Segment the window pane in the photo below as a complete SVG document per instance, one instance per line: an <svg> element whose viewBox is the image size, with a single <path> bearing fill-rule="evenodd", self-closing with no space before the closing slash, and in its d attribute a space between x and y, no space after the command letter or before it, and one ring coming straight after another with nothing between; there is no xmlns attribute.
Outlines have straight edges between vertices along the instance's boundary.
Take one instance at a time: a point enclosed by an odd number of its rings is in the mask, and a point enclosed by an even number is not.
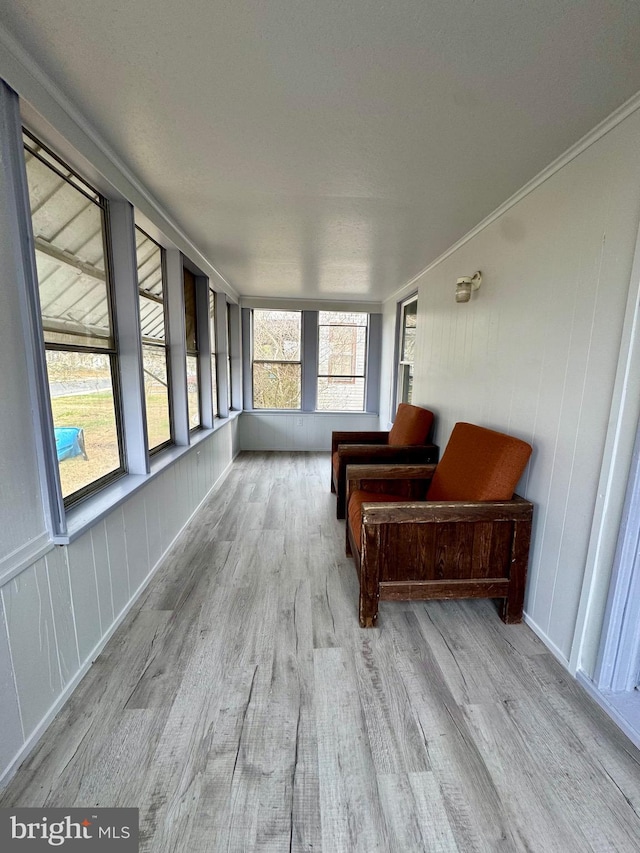
<svg viewBox="0 0 640 853"><path fill-rule="evenodd" d="M405 306L403 321L403 336L401 356L401 360L413 363L414 359L416 327L417 321L417 300Z"/></svg>
<svg viewBox="0 0 640 853"><path fill-rule="evenodd" d="M344 376L364 376L365 369L367 328L362 326L330 325L324 325L319 327L319 375Z"/></svg>
<svg viewBox="0 0 640 853"><path fill-rule="evenodd" d="M137 268L140 312L141 332L143 341L158 341L165 342L165 328L163 294L163 277L162 248L137 227L135 228Z"/></svg>
<svg viewBox="0 0 640 853"><path fill-rule="evenodd" d="M417 299L403 306L402 319L400 356L400 366L398 378L399 389L398 398L399 402L412 403L414 361L415 357L415 340L417 321Z"/></svg>
<svg viewBox="0 0 640 853"><path fill-rule="evenodd" d="M192 429L200 425L199 388L198 360L197 356L186 356L188 404L189 428Z"/></svg>
<svg viewBox="0 0 640 853"><path fill-rule="evenodd" d="M44 336L47 343L59 343L110 349L114 348L106 271L102 206L27 150L26 162Z"/></svg>
<svg viewBox="0 0 640 853"><path fill-rule="evenodd" d="M348 312L326 311L319 311L319 325L343 325L368 326L368 314L365 312Z"/></svg>
<svg viewBox="0 0 640 853"><path fill-rule="evenodd" d="M196 301L196 287L195 276L188 270L184 268L184 292L185 316L186 348L188 352L196 352L198 348L197 343Z"/></svg>
<svg viewBox="0 0 640 853"><path fill-rule="evenodd" d="M136 227L135 231L138 280L138 287L142 293L151 295L163 299L163 281L162 252L161 247L150 238L140 229Z"/></svg>
<svg viewBox="0 0 640 853"><path fill-rule="evenodd" d="M364 400L365 382L364 378L343 379L330 377L318 377L318 390L317 409L335 411L364 411Z"/></svg>
<svg viewBox="0 0 640 853"><path fill-rule="evenodd" d="M60 351L48 351L46 355L58 460L63 494L65 498L101 478L120 469L120 461L110 357L100 353L75 353Z"/></svg>
<svg viewBox="0 0 640 853"><path fill-rule="evenodd" d="M149 448L153 449L171 440L168 379L166 352L165 347L144 345L142 349L147 426Z"/></svg>
<svg viewBox="0 0 640 853"><path fill-rule="evenodd" d="M253 356L256 361L266 360L273 361L299 361L301 353L301 311L281 311L253 310Z"/></svg>
<svg viewBox="0 0 640 853"><path fill-rule="evenodd" d="M156 340L164 343L165 339L164 306L162 304L140 295L139 299L140 311L140 318L142 339L148 341Z"/></svg>
<svg viewBox="0 0 640 853"><path fill-rule="evenodd" d="M289 364L264 362L253 364L253 408L299 409L301 404L301 364Z"/></svg>

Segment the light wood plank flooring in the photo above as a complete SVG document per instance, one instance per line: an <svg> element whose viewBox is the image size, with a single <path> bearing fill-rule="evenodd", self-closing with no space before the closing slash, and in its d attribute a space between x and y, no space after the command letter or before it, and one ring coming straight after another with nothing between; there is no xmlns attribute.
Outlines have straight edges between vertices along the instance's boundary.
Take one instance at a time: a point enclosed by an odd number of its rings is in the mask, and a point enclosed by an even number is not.
<svg viewBox="0 0 640 853"><path fill-rule="evenodd" d="M360 630L357 619L357 582L351 561L344 556L344 523L335 521L335 497L329 493L329 454L255 453L240 456L224 485L209 501L172 550L158 574L3 795L2 806L139 806L143 852L220 851L323 851L329 853L360 851L531 851L640 851L640 754L569 677L526 626L504 626L492 602L382 603L378 629Z"/></svg>

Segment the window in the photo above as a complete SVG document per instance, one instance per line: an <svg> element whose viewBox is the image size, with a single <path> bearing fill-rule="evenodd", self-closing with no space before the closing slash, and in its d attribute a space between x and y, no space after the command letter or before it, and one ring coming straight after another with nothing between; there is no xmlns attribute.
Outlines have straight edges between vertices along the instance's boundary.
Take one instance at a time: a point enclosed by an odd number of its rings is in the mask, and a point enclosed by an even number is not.
<svg viewBox="0 0 640 853"><path fill-rule="evenodd" d="M254 309L252 334L253 348L252 382L253 386L253 406L257 409L299 409L301 404L301 311L261 310Z"/></svg>
<svg viewBox="0 0 640 853"><path fill-rule="evenodd" d="M215 293L210 287L209 292L209 316L210 338L211 360L212 396L213 418L219 417L219 413L217 387L217 347L215 305Z"/></svg>
<svg viewBox="0 0 640 853"><path fill-rule="evenodd" d="M106 200L26 131L23 137L37 270L41 320L45 346L50 398L62 495L67 506L92 492L124 471L120 419L116 338L113 321L106 233Z"/></svg>
<svg viewBox="0 0 640 853"><path fill-rule="evenodd" d="M168 358L166 339L166 312L164 298L163 252L160 246L136 226L135 232L143 366L148 443L149 451L157 451L172 441L171 427Z"/></svg>
<svg viewBox="0 0 640 853"><path fill-rule="evenodd" d="M397 402L411 403L412 399L415 353L415 341L417 318L417 297L413 297L400 305L400 335L398 348L399 356L399 365L397 381Z"/></svg>
<svg viewBox="0 0 640 853"><path fill-rule="evenodd" d="M351 312L332 312L320 311L319 315L318 338L318 366L317 409L337 411L363 411L365 407L365 377L367 346L368 314Z"/></svg>
<svg viewBox="0 0 640 853"><path fill-rule="evenodd" d="M227 347L226 369L227 383L227 406L230 412L233 408L232 368L232 333L231 324L232 320L231 309L231 305L226 301L226 325Z"/></svg>
<svg viewBox="0 0 640 853"><path fill-rule="evenodd" d="M184 268L184 298L186 345L186 363L189 430L197 429L201 424L199 381L199 360L197 326L196 281L194 274Z"/></svg>

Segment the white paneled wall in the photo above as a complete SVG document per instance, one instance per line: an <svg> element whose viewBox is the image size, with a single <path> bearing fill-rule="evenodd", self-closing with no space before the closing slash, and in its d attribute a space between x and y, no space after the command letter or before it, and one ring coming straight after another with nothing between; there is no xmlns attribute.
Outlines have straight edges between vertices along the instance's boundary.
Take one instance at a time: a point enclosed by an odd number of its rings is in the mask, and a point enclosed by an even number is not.
<svg viewBox="0 0 640 853"><path fill-rule="evenodd" d="M537 505L526 605L527 615L559 657L568 660L571 652L607 430L640 213L640 115L636 112L420 278L414 402L433 408L437 415L436 439L443 449L455 422L465 420L512 433L533 443L534 454L519 490ZM482 269L483 286L467 305L454 303L456 277L473 274ZM395 302L386 304L384 354L392 352L395 318ZM382 399L389 405L390 387L387 383Z"/></svg>
<svg viewBox="0 0 640 853"><path fill-rule="evenodd" d="M68 546L54 546L46 554L0 588L0 689L2 693L2 724L0 728L0 778L17 756L21 756L96 656L169 547L204 498L225 473L238 447L238 419L221 427L104 519Z"/></svg>
<svg viewBox="0 0 640 853"><path fill-rule="evenodd" d="M377 414L354 413L322 413L244 412L240 422L240 445L242 450L259 451L273 450L278 451L304 451L331 450L331 432L335 430L355 430L366 431L379 429L379 418Z"/></svg>

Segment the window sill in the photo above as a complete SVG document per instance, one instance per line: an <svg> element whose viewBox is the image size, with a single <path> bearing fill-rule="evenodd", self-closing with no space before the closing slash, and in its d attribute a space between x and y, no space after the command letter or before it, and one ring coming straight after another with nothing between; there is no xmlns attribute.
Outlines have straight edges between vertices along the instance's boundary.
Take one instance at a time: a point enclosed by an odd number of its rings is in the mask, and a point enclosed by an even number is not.
<svg viewBox="0 0 640 853"><path fill-rule="evenodd" d="M379 412L369 411L339 410L325 410L303 411L299 409L271 409L262 408L258 409L245 409L244 414L257 414L307 416L334 416L338 415L345 416L366 416L370 417L379 415Z"/></svg>
<svg viewBox="0 0 640 853"><path fill-rule="evenodd" d="M170 446L151 458L151 471L147 474L125 474L117 480L69 509L66 513L67 532L51 536L52 543L59 545L66 545L71 543L125 502L138 491L146 486L156 477L213 435L217 431L223 428L238 416L241 412L230 412L229 417L216 419L213 428L201 428L191 434L191 443L187 446Z"/></svg>

